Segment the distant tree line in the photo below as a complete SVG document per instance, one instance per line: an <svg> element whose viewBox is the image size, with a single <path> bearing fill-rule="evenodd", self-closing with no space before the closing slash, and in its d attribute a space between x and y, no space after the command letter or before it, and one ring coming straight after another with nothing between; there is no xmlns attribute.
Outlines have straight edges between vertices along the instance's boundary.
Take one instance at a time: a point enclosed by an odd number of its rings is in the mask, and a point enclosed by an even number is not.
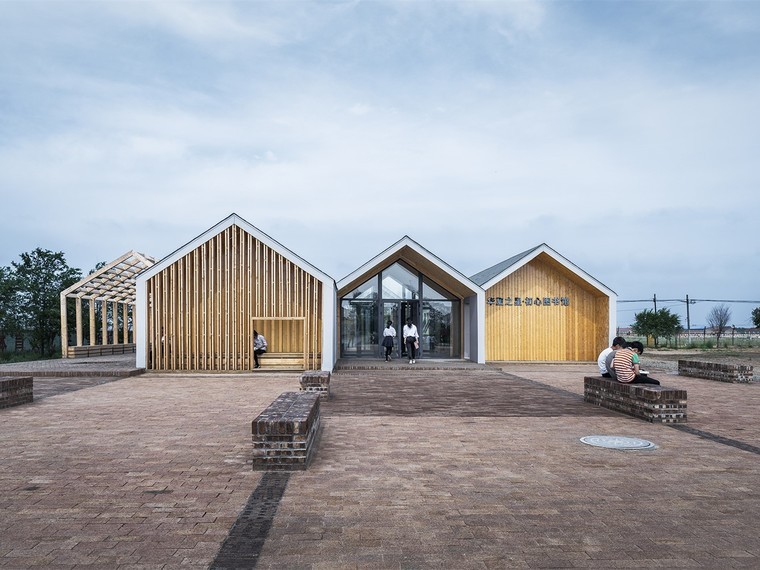
<svg viewBox="0 0 760 570"><path fill-rule="evenodd" d="M0 352L4 352L7 348L5 340L7 336L28 339L33 350L43 357L53 356L55 349L55 339L60 333L61 326L60 309L60 293L81 279L81 270L69 266L63 253L38 248L31 252L20 254L20 260L7 267L0 267Z"/></svg>
<svg viewBox="0 0 760 570"><path fill-rule="evenodd" d="M657 310L645 310L636 314L634 322L631 327L633 333L641 336L652 337L656 348L660 338L671 338L677 336L683 329L678 316L672 313L667 308ZM732 314L730 308L724 304L720 304L713 307L707 315L706 320L708 327L715 332L718 345L721 337L731 328L729 324ZM760 328L760 306L752 311L752 319L755 326Z"/></svg>

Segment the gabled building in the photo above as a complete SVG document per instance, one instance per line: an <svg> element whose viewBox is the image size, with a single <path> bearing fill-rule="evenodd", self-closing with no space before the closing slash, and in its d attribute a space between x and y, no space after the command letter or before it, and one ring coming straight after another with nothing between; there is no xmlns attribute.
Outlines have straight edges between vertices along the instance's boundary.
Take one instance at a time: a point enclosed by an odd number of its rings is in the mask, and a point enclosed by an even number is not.
<svg viewBox="0 0 760 570"><path fill-rule="evenodd" d="M335 284L334 280L237 215L232 214L137 276L137 366L155 370L218 371L240 371L253 369L253 331L265 333L269 346L266 360L271 367L332 370L335 361L334 346Z"/></svg>
<svg viewBox="0 0 760 570"><path fill-rule="evenodd" d="M601 350L608 345L615 330L617 294L544 243L476 274L470 278L485 290L486 300L486 360L493 361L515 360L520 361L594 361Z"/></svg>
<svg viewBox="0 0 760 570"><path fill-rule="evenodd" d="M409 318L417 326L420 337L420 347L423 357L467 359L477 362L486 362L483 342L485 298L483 289L410 238L406 236L338 282L339 316L339 357L381 357L381 333L388 321L392 321L399 337L394 348L396 358L404 355L405 346L399 341L403 325Z"/></svg>

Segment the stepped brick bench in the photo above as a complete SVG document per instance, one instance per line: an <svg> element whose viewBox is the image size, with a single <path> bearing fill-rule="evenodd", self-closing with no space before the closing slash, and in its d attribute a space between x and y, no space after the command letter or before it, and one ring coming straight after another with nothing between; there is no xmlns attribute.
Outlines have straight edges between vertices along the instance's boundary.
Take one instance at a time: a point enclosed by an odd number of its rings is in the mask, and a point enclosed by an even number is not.
<svg viewBox="0 0 760 570"><path fill-rule="evenodd" d="M751 383L754 377L753 366L750 365L726 364L698 361L678 360L678 371L679 375L713 380L731 383Z"/></svg>
<svg viewBox="0 0 760 570"><path fill-rule="evenodd" d="M29 376L9 377L3 375L0 379L0 408L5 408L19 405L33 402L33 377Z"/></svg>
<svg viewBox="0 0 760 570"><path fill-rule="evenodd" d="M320 424L320 394L313 392L285 392L276 398L252 423L253 445L253 469L258 470L306 470L315 450Z"/></svg>
<svg viewBox="0 0 760 570"><path fill-rule="evenodd" d="M655 423L682 423L687 421L687 390L668 388L660 385L642 384L626 384L600 377L584 377L584 401Z"/></svg>
<svg viewBox="0 0 760 570"><path fill-rule="evenodd" d="M321 399L325 400L329 399L330 393L330 383L331 373L328 371L304 371L300 380L300 387L301 391L318 393Z"/></svg>

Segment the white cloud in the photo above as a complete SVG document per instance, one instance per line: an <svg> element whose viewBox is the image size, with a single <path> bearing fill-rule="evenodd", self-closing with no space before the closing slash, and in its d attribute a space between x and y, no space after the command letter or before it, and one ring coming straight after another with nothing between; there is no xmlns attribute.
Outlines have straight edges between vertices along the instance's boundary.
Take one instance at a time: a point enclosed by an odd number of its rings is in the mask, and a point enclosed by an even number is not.
<svg viewBox="0 0 760 570"><path fill-rule="evenodd" d="M342 4L194 2L190 3L110 3L88 14L75 3L36 19L15 5L13 21L30 25L39 44L0 25L0 46L9 52L11 37L23 44L15 59L0 56L0 103L13 111L0 118L0 183L5 211L0 265L37 245L70 253L84 269L134 248L161 257L234 211L334 277L342 277L406 233L468 275L545 241L625 297L686 292L706 296L721 288L748 296L757 280L758 252L751 213L760 210L757 188L758 76L743 31L733 54L729 24L721 24L725 70L719 78L675 49L655 58L647 48L615 36L629 22L605 21L603 34L585 4L512 3L352 3ZM627 262L610 263L605 256L620 240L627 245ZM754 269L728 280L726 274L738 266ZM573 15L568 29L556 12ZM699 25L688 41L701 42ZM710 8L730 18L731 9ZM581 34L588 43L567 43ZM517 42L503 42L504 30Z"/></svg>

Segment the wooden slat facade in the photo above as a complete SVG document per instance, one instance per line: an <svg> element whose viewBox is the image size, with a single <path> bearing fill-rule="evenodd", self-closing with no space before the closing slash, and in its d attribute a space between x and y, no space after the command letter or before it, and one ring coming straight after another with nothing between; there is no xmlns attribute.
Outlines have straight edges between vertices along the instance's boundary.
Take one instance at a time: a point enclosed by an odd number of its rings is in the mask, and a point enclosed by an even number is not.
<svg viewBox="0 0 760 570"><path fill-rule="evenodd" d="M486 290L486 299L504 299L504 304L486 304L486 360L494 361L594 361L601 350L608 344L609 322L609 298L547 255L542 254ZM544 298L555 299L567 299L568 305L550 303L547 307L543 303ZM524 298L541 299L541 304L524 305ZM514 306L514 297L521 297L521 306ZM508 298L513 305L506 304Z"/></svg>
<svg viewBox="0 0 760 570"><path fill-rule="evenodd" d="M321 368L322 340L322 286L319 280L236 225L231 225L147 280L148 307L147 312L148 368L155 370L242 371L253 369L253 328L266 337L269 345L268 354L286 353L303 355L303 369L317 369Z"/></svg>

